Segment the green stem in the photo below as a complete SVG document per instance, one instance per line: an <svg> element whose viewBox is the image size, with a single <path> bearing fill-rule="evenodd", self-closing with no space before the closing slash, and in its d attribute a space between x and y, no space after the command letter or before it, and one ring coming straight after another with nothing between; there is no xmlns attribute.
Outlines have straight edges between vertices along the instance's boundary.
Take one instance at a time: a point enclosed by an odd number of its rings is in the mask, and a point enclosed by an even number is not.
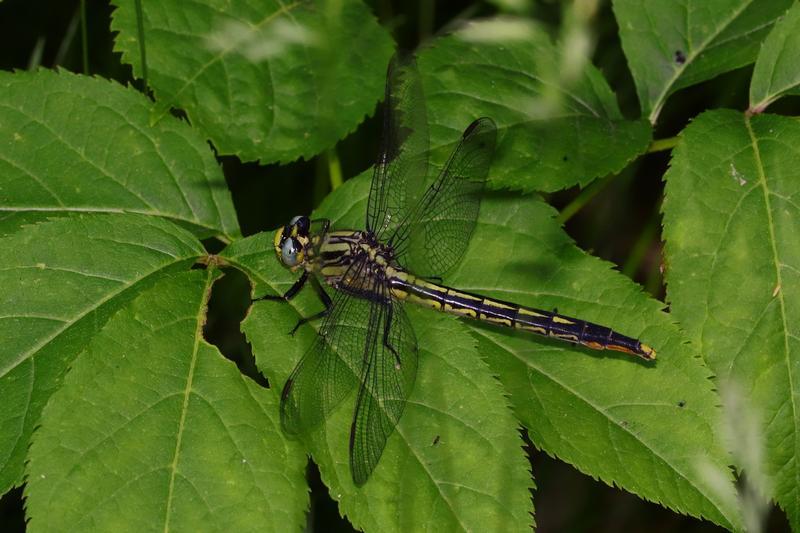
<svg viewBox="0 0 800 533"><path fill-rule="evenodd" d="M330 181L331 190L335 190L343 184L342 172L340 162L338 157L338 153L335 148L331 148L326 152L328 167L328 173Z"/></svg>
<svg viewBox="0 0 800 533"><path fill-rule="evenodd" d="M678 145L679 139L677 136L663 139L659 139L652 141L646 152L648 153L652 153L669 150Z"/></svg>
<svg viewBox="0 0 800 533"><path fill-rule="evenodd" d="M652 297L657 299L661 297L662 276L660 263L657 268L652 268L649 273L645 281L645 291L651 295Z"/></svg>
<svg viewBox="0 0 800 533"><path fill-rule="evenodd" d="M419 42L425 42L433 32L435 7L435 2L431 0L419 0Z"/></svg>
<svg viewBox="0 0 800 533"><path fill-rule="evenodd" d="M656 208L647 223L633 247L627 260L623 266L622 273L629 277L633 278L635 274L639 269L659 229L660 213L658 208Z"/></svg>
<svg viewBox="0 0 800 533"><path fill-rule="evenodd" d="M142 78L145 89L148 85L147 80L148 79L146 55L145 42L145 32L144 30L142 2L141 0L134 0L137 18L137 29L140 53Z"/></svg>
<svg viewBox="0 0 800 533"><path fill-rule="evenodd" d="M44 37L38 37L30 56L28 63L27 69L30 71L36 70L41 64L44 48L46 43Z"/></svg>
<svg viewBox="0 0 800 533"><path fill-rule="evenodd" d="M612 181L608 178L602 178L594 181L580 192L569 204L562 209L557 218L557 222L563 225L568 221Z"/></svg>
<svg viewBox="0 0 800 533"><path fill-rule="evenodd" d="M89 73L88 43L87 19L86 16L86 5L85 0L81 0L80 5L80 16L81 34L82 56L82 61L83 73L88 76Z"/></svg>

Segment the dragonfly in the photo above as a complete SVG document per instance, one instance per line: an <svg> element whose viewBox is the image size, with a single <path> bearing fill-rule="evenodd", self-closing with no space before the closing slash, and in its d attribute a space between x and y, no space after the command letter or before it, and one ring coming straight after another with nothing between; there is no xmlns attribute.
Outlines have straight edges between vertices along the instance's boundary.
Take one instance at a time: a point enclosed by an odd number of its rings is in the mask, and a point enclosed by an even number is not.
<svg viewBox="0 0 800 533"><path fill-rule="evenodd" d="M559 339L598 350L616 350L651 360L657 356L652 347L604 326L552 312L463 291L443 285L440 277L460 262L477 223L481 196L496 147L497 128L491 117L478 118L466 127L445 165L427 189L429 142L421 82L413 60L390 62L386 82L382 138L369 192L365 230L334 230L329 220L297 216L276 232L273 246L283 266L302 274L282 296L271 295L260 298L289 301L309 282L325 308L319 313L300 319L291 333L310 320L322 319L316 339L294 368L282 391L280 409L282 430L289 435L298 436L314 430L356 387L358 391L350 429L349 460L352 481L359 487L367 482L402 414L414 385L418 362L418 343L404 308L406 302L503 327ZM323 285L334 289L331 297Z"/></svg>

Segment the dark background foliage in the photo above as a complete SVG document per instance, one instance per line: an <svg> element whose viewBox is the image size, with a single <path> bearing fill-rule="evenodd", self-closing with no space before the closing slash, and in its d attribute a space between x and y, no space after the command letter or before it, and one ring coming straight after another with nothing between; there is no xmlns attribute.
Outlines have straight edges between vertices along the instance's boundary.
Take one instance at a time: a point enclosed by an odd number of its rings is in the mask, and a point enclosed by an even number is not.
<svg viewBox="0 0 800 533"><path fill-rule="evenodd" d="M655 297L663 300L659 206L662 195L662 178L669 161L669 151L646 154L619 174L598 180L582 191L576 188L552 194L549 199L559 210L579 208L565 223L566 231L586 250L617 265ZM719 529L712 524L685 517L598 482L529 446L529 451L537 489L533 495L538 531L711 531ZM244 164L234 157L220 157L244 236L273 229L297 213L309 213L330 190L324 156L283 166ZM7 70L36 67L82 71L81 31L78 0L6 0L0 3L0 68ZM496 7L481 1L413 2L374 0L368 3L402 48L412 49L431 36L457 25L459 20L497 13ZM214 288L205 335L228 357L236 361L242 370L266 385L256 370L238 325L249 305L249 285L244 276L232 271ZM653 137L657 139L674 136L700 111L723 106L745 110L751 66L677 93L669 99ZM619 99L620 108L628 118L639 116L636 92L622 52L610 3L603 3L593 23L596 41L593 63L601 69ZM88 72L141 87L113 49L113 36L109 29L112 7L102 0L87 2ZM378 147L379 121L372 117L336 146L344 177L353 176L370 167ZM351 527L339 515L313 464L308 472L312 482L310 525L313 530L347 530ZM17 488L0 499L0 530L19 531L25 530L22 490ZM533 3L528 13L556 33L561 22L562 4L553 0ZM788 530L784 515L773 509L767 527L771 531ZM796 107L796 98L780 102L777 108Z"/></svg>

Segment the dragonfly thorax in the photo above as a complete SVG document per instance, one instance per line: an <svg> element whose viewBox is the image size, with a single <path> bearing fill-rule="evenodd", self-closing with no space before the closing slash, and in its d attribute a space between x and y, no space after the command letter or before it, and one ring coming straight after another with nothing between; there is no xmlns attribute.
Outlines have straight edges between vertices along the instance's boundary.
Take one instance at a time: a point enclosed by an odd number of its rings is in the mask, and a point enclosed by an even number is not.
<svg viewBox="0 0 800 533"><path fill-rule="evenodd" d="M325 237L319 249L318 255L314 255L306 266L324 279L327 283L335 288L344 290L363 297L377 284L385 283L389 271L393 271L397 267L392 247L382 243L370 231L353 231L341 230L329 232Z"/></svg>

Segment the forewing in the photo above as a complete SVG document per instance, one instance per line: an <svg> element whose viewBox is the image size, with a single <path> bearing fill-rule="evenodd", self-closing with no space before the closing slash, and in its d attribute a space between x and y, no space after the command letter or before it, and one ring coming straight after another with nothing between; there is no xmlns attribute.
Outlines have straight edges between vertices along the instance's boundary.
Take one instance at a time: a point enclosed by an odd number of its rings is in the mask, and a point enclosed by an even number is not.
<svg viewBox="0 0 800 533"><path fill-rule="evenodd" d="M370 302L355 297L342 291L336 291L332 300L332 307L328 315L324 318L315 341L298 363L285 384L282 394L280 410L282 428L287 434L296 435L308 432L320 424L357 384L362 371L363 361L362 357L368 338L366 329L370 318ZM354 275L363 272L365 262L361 261L353 264L350 269Z"/></svg>
<svg viewBox="0 0 800 533"><path fill-rule="evenodd" d="M383 128L379 156L374 169L367 211L366 228L379 237L394 231L401 220L405 219L409 210L416 202L414 195L424 187L428 169L428 155L429 145L426 112L422 86L415 62L411 59L400 61L395 55L388 66L383 113Z"/></svg>
<svg viewBox="0 0 800 533"><path fill-rule="evenodd" d="M351 430L350 451L351 474L355 484L359 486L365 483L378 463L388 439L402 415L407 399L413 388L417 369L417 343L412 327L401 305L388 300L373 303L370 315L368 340L364 354L365 363Z"/></svg>
<svg viewBox="0 0 800 533"><path fill-rule="evenodd" d="M460 141L437 179L429 188L408 217L387 240L394 247L396 257L401 264L419 276L428 277L440 277L459 262L467 247L478 217L481 197L496 146L496 126L492 119L484 117L476 120L466 128Z"/></svg>

